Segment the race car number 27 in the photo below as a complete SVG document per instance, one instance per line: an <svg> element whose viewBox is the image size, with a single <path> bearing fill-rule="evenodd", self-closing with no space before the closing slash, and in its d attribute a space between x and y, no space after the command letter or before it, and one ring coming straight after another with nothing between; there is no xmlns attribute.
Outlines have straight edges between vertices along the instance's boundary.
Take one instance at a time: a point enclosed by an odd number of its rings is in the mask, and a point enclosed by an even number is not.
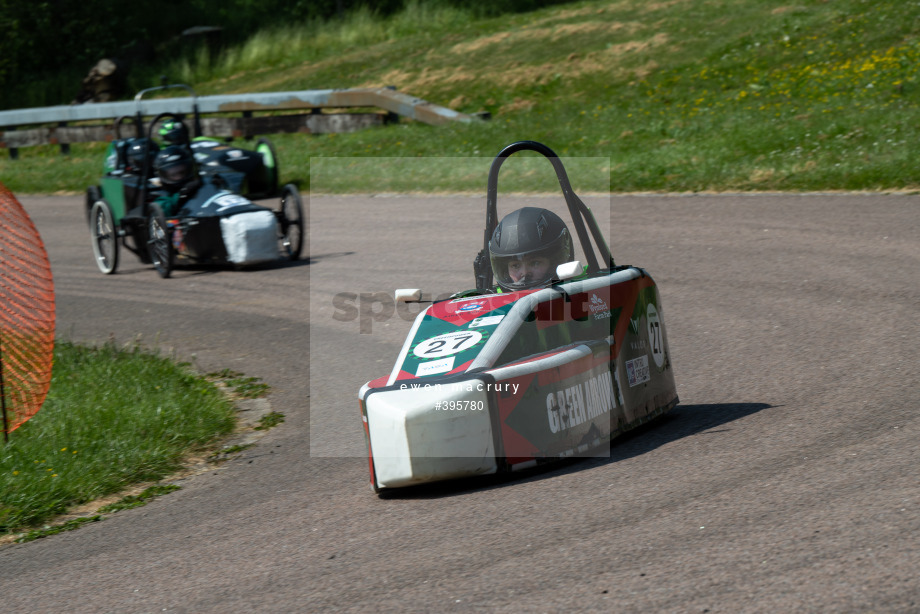
<svg viewBox="0 0 920 614"><path fill-rule="evenodd" d="M664 354L660 319L656 308L650 303L647 308L647 321L649 342L651 346L652 356L657 367L661 368L664 362Z"/></svg>
<svg viewBox="0 0 920 614"><path fill-rule="evenodd" d="M476 331L459 331L440 335L426 340L420 343L413 349L413 353L419 358L426 359L443 357L453 355L464 351L476 345L482 338L482 334Z"/></svg>

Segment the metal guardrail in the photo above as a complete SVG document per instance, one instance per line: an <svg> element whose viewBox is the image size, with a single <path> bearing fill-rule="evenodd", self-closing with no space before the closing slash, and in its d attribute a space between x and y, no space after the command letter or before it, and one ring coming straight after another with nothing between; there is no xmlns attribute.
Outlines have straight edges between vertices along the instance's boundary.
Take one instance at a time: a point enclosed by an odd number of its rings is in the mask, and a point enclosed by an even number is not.
<svg viewBox="0 0 920 614"><path fill-rule="evenodd" d="M200 114L243 113L241 118L202 118L204 132L212 136L249 136L279 132L344 132L384 123L394 115L434 125L455 121L468 122L475 120L478 116L461 113L388 88L364 88L360 89L337 89L150 99L103 103L95 103L0 111L0 148L9 148L11 156L16 158L16 148L42 144L60 144L65 154L69 143L112 140L115 136L112 124L98 125L68 126L69 123L116 119L125 116L154 116L164 112L192 114L196 105ZM365 113L344 115L354 119L343 119L343 114L321 114L322 109L349 109L354 108L378 108L386 113ZM309 114L254 117L254 112L309 110ZM52 127L20 128L54 123Z"/></svg>

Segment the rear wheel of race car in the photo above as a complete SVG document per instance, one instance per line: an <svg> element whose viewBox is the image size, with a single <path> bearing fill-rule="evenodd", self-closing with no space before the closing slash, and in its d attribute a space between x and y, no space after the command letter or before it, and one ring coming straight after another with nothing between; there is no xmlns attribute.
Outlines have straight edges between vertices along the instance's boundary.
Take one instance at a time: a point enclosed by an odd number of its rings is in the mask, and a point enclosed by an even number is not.
<svg viewBox="0 0 920 614"><path fill-rule="evenodd" d="M97 266L103 274L112 274L116 271L118 264L118 236L114 221L114 217L110 205L105 201L99 198L92 206L90 213L90 227L94 254Z"/></svg>
<svg viewBox="0 0 920 614"><path fill-rule="evenodd" d="M278 216L280 234L279 239L282 255L292 261L298 260L301 254L303 243L303 212L301 199L298 187L292 184L286 184L282 190L280 208Z"/></svg>
<svg viewBox="0 0 920 614"><path fill-rule="evenodd" d="M152 263L161 277L168 278L172 270L174 258L174 251L169 230L162 208L158 204L154 203L150 205L146 223L147 233L147 248Z"/></svg>
<svg viewBox="0 0 920 614"><path fill-rule="evenodd" d="M272 142L265 138L261 138L257 140L256 148L256 152L262 156L265 170L266 185L265 186L265 194L270 195L277 194L279 177L278 160L277 154Z"/></svg>

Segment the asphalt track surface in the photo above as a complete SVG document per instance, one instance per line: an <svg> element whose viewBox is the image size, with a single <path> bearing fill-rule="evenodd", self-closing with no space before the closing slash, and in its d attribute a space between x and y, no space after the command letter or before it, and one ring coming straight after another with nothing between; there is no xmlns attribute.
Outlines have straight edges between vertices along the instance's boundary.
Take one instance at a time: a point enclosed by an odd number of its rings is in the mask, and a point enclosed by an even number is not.
<svg viewBox="0 0 920 614"><path fill-rule="evenodd" d="M386 317L382 300L361 320L335 308L335 294L367 298L400 287L420 287L428 294L471 287L471 259L481 243L484 197L314 197L310 206L310 260L253 271L183 269L166 281L125 253L117 275L101 276L93 263L80 197L22 198L47 244L55 277L60 337L83 342L141 342L195 362L201 370L229 368L265 379L272 387L271 404L287 418L235 461L184 482L183 489L79 530L0 550L0 612L291 612L315 611L920 612L920 390L916 354L920 326L920 197L914 195L826 194L822 195L622 195L594 203L610 219L611 243L617 261L645 267L659 283L681 404L668 417L612 444L609 457L586 459L505 481L478 481L418 489L383 499L369 491L356 393L364 382L389 372L410 322ZM499 200L500 211L525 202L555 203L555 199Z"/></svg>

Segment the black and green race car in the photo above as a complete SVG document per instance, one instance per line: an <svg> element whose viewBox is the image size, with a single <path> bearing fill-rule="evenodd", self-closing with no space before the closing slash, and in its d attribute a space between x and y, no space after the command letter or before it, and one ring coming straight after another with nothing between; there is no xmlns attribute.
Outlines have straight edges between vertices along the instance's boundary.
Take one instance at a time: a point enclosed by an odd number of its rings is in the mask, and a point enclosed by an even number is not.
<svg viewBox="0 0 920 614"><path fill-rule="evenodd" d="M189 131L180 116L162 112L151 120L145 135L123 138L119 135L120 119L116 124L116 139L109 145L100 182L87 188L85 205L96 263L101 272L111 275L118 268L120 246L132 252L145 264L152 264L161 276L168 278L175 264L227 264L245 266L278 259L298 260L302 249L304 223L300 193L296 185L288 184L278 191L276 158L273 148L263 140L254 152L232 148L215 141L189 137ZM175 191L166 185L158 155L181 149L188 160L188 184L175 211L166 206ZM281 196L277 209L266 207L252 200L275 195ZM140 116L134 120L136 125L143 125Z"/></svg>

